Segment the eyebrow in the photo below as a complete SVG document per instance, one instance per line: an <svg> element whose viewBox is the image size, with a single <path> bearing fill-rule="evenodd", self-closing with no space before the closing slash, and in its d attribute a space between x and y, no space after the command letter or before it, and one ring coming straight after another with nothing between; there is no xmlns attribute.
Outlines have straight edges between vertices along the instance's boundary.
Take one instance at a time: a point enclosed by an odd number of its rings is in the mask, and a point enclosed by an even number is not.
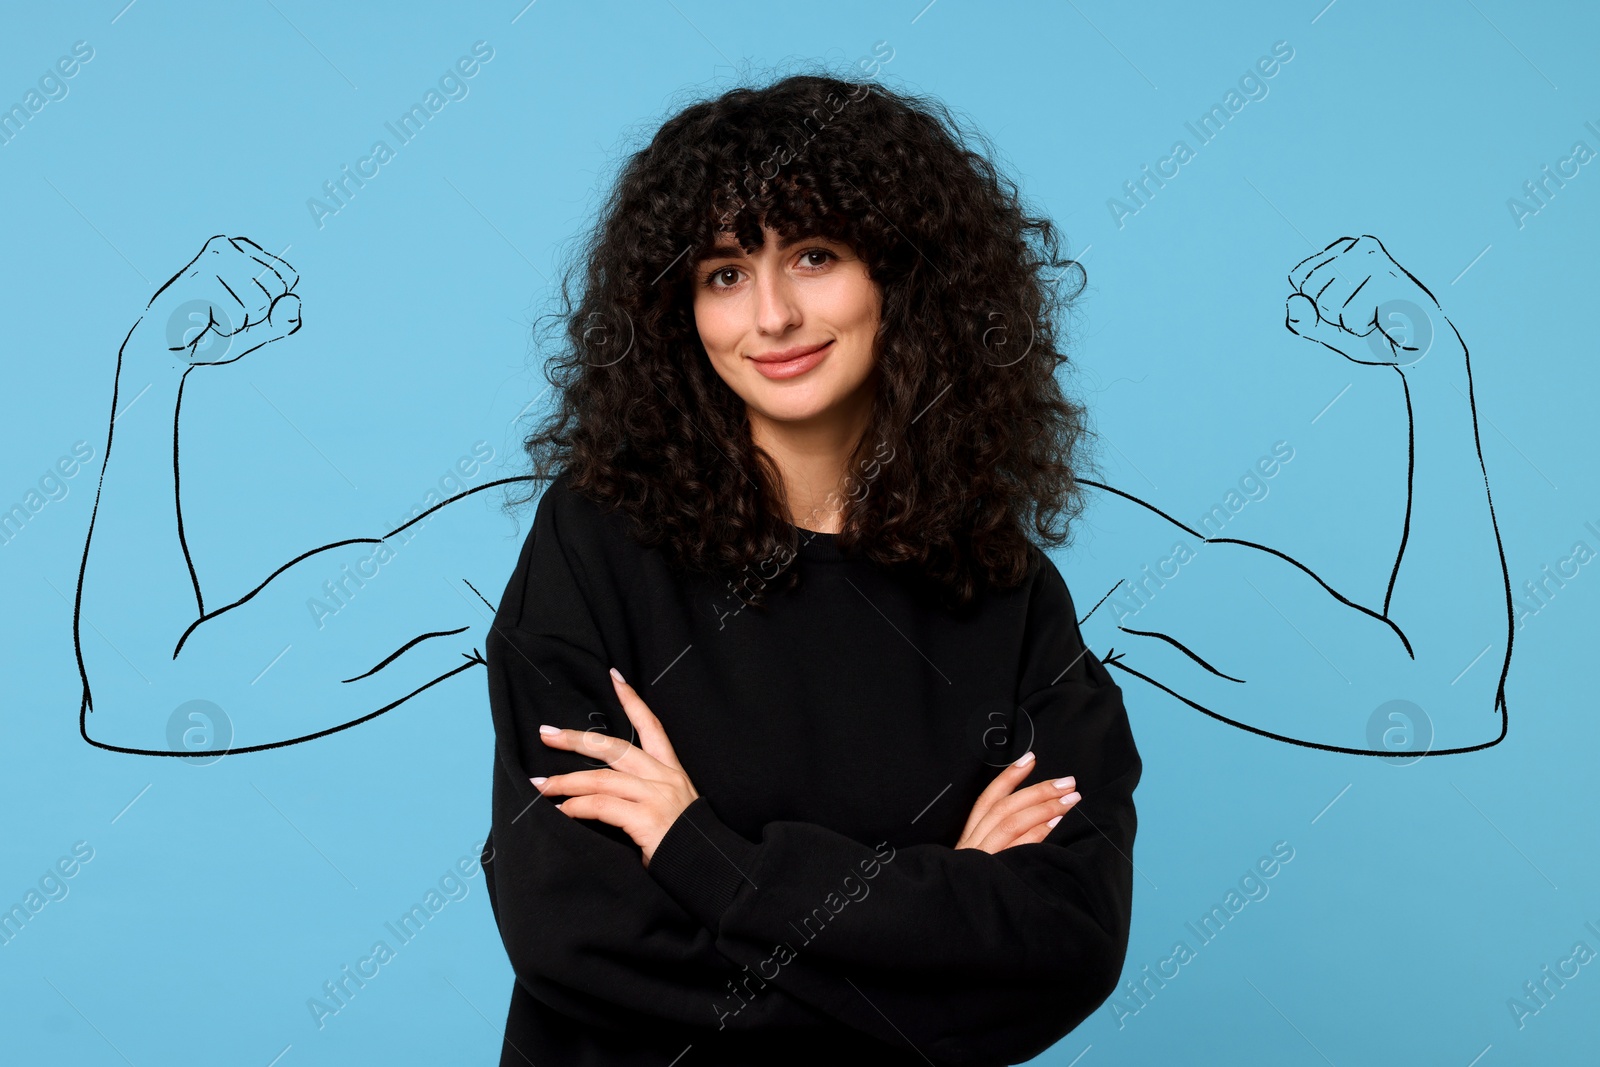
<svg viewBox="0 0 1600 1067"><path fill-rule="evenodd" d="M724 257L737 258L745 255L744 251L735 243L727 239L723 239L698 258L697 263ZM807 234L803 233L780 241L777 248L784 250L806 242L818 241L837 244L835 239L816 233Z"/></svg>

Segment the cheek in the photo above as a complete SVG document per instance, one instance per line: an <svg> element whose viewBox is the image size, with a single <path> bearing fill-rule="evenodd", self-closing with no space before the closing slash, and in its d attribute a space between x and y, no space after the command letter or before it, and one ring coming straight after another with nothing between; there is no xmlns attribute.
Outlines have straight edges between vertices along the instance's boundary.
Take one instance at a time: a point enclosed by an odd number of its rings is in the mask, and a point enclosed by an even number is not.
<svg viewBox="0 0 1600 1067"><path fill-rule="evenodd" d="M868 335L876 332L881 306L881 297L875 284L862 273L840 276L837 284L825 294L820 308L837 326Z"/></svg>
<svg viewBox="0 0 1600 1067"><path fill-rule="evenodd" d="M870 334L875 333L880 324L883 299L881 289L863 273L861 294L859 298L860 310L860 323L863 329Z"/></svg>
<svg viewBox="0 0 1600 1067"><path fill-rule="evenodd" d="M881 314L882 310L881 297L874 288L861 302L856 328L862 344L869 350L875 348L877 336L881 325Z"/></svg>

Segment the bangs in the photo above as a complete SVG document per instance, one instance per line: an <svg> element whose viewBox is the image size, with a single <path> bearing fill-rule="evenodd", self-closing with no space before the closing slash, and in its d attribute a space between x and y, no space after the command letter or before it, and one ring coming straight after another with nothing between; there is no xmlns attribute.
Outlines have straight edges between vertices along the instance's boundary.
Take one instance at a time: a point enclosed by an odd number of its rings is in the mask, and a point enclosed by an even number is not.
<svg viewBox="0 0 1600 1067"><path fill-rule="evenodd" d="M797 153L784 143L772 144L770 136L754 136L748 143L724 145L718 154L721 164L707 181L695 222L696 242L691 251L690 262L705 258L722 239L731 237L747 255L763 247L768 227L784 241L797 238L826 238L843 243L870 260L869 249L863 247L862 196L847 182L837 187L823 176L839 170L820 154L839 145L818 145L830 132L824 129Z"/></svg>

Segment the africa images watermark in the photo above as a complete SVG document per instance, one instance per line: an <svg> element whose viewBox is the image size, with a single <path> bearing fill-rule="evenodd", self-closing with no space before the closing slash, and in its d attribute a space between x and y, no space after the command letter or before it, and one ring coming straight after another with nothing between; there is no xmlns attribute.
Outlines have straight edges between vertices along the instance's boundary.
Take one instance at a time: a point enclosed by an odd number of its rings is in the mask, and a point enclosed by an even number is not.
<svg viewBox="0 0 1600 1067"><path fill-rule="evenodd" d="M826 113L822 108L814 109L795 132L797 136L794 142L782 141L756 168L745 162L741 182L747 193L752 193L758 182L768 183L775 179L783 167L801 156L821 131L849 105L865 99L882 70L894 57L895 51L887 41L874 42L872 53L857 60L855 65L862 75L861 81L852 82L854 89L844 97L830 92L824 99ZM721 213L719 226L725 228L732 216L744 206L744 201L735 194L734 201Z"/></svg>
<svg viewBox="0 0 1600 1067"><path fill-rule="evenodd" d="M1153 964L1145 964L1141 970L1142 978L1124 983L1125 994L1106 1000L1105 1008L1117 1020L1118 1030L1124 1029L1128 1020L1146 1008L1160 990L1183 973L1182 968L1195 960L1200 950L1218 937L1234 916L1240 914L1249 903L1263 901L1270 893L1269 882L1295 857L1295 849L1285 839L1273 844L1270 855L1263 855L1238 879L1237 888L1229 887L1220 904L1215 904L1195 922L1185 922L1186 930L1193 935L1195 946L1191 946L1186 938L1176 939L1168 955Z"/></svg>
<svg viewBox="0 0 1600 1067"><path fill-rule="evenodd" d="M886 840L874 848L874 858L859 861L860 879L852 872L844 876L839 890L830 891L819 904L801 919L799 925L789 923L805 939L800 948L810 943L826 929L829 923L851 903L863 901L870 893L870 883L895 856L895 850ZM779 974L782 967L797 957L799 950L787 940L776 944L769 956L757 963L754 975L747 964L743 969L745 977L737 983L731 979L727 982L729 996L721 1002L713 1002L711 1006L717 1017L719 1030L726 1027L727 1019L743 1010L767 984Z"/></svg>
<svg viewBox="0 0 1600 1067"><path fill-rule="evenodd" d="M437 480L437 489L430 488L422 502L411 506L408 514L401 524L412 523L394 532L392 545L389 538L382 539L367 555L356 560L353 571L350 563L341 564L338 578L323 581L321 588L324 597L309 597L306 602L307 609L318 630L324 629L327 619L336 615L348 605L367 584L381 573L381 568L396 557L398 547L411 543L423 525L429 521L431 514L412 522L424 513L456 495L495 458L495 449L487 441L479 440L473 444L470 455L463 455Z"/></svg>
<svg viewBox="0 0 1600 1067"><path fill-rule="evenodd" d="M384 927L395 943L380 937L353 966L344 963L335 977L324 982L321 993L307 998L306 1005L318 1030L324 1029L328 1019L342 1012L366 985L382 973L382 968L396 960L399 950L412 942L435 916L451 902L459 902L470 894L470 886L466 880L474 878L481 869L485 840L455 861L437 880L437 887L429 886L421 900L393 921L384 922Z"/></svg>
<svg viewBox="0 0 1600 1067"><path fill-rule="evenodd" d="M71 855L61 855L52 867L47 868L37 881L37 888L30 887L19 902L0 914L0 945L8 945L21 933L28 923L50 903L65 900L70 890L68 881L80 872L83 866L94 858L94 848L85 840L79 840L72 846Z"/></svg>
<svg viewBox="0 0 1600 1067"><path fill-rule="evenodd" d="M1582 573L1581 568L1597 557L1597 550L1580 538L1574 541L1568 554L1557 560L1554 565L1547 563L1542 565L1539 578L1525 580L1516 596L1515 626L1518 631L1522 630L1532 618L1548 607L1561 590ZM1593 521L1586 521L1583 527L1600 542L1600 527Z"/></svg>
<svg viewBox="0 0 1600 1067"><path fill-rule="evenodd" d="M858 477L853 471L846 471L844 494L836 490L830 492L823 502L812 509L805 521L810 524L825 514L834 514L843 509L846 498L858 504L865 498L872 484L898 453L885 439L880 438L871 457L857 462L862 474ZM713 608L719 619L719 630L725 628L728 619L742 612L748 603L746 597L753 594L753 589L762 589L796 558L794 550L784 546L756 565L754 575L747 564L738 580L728 580L729 593L721 601L736 600L737 606L725 610L719 605ZM821 533L806 526L798 526L802 545L813 540Z"/></svg>
<svg viewBox="0 0 1600 1067"><path fill-rule="evenodd" d="M1576 178L1581 172L1580 168L1596 157L1596 151L1581 139L1574 142L1566 156L1557 160L1554 171L1549 163L1542 165L1539 176L1523 183L1522 197L1513 196L1507 199L1506 206L1518 230L1525 229L1527 219L1536 216L1549 205L1559 191L1565 187L1566 181ZM1600 141L1600 128L1592 121L1586 121L1583 126Z"/></svg>
<svg viewBox="0 0 1600 1067"><path fill-rule="evenodd" d="M366 183L380 174L382 167L397 157L397 149L408 144L419 135L430 120L444 110L448 102L465 100L471 90L468 81L479 73L482 67L494 58L494 49L483 39L472 44L471 55L463 55L438 78L437 88L429 86L420 102L415 102L393 121L383 123L397 144L394 148L384 139L375 140L367 155L358 159L353 170L349 164L341 165L339 176L323 183L324 200L314 196L307 199L306 206L318 229L324 228L326 219L344 209Z"/></svg>
<svg viewBox="0 0 1600 1067"><path fill-rule="evenodd" d="M1528 1019L1538 1015L1551 1003L1568 982L1578 977L1583 966L1595 959L1597 953L1585 941L1579 940L1574 944L1570 953L1556 962L1554 969L1547 963L1543 965L1538 980L1524 981L1522 995L1507 998L1507 1007L1519 1030L1524 1029ZM1589 932L1600 938L1600 928L1591 920L1583 924Z"/></svg>
<svg viewBox="0 0 1600 1067"><path fill-rule="evenodd" d="M1238 488L1228 488L1220 503L1214 503L1201 517L1195 526L1207 537L1218 537L1227 523L1250 503L1265 500L1271 491L1268 481L1274 477L1294 458L1295 450L1287 441L1280 440L1274 443L1270 454L1264 454L1236 480ZM1198 557L1198 550L1184 540L1176 540L1167 554L1153 565L1145 563L1138 578L1120 581L1106 603L1114 613L1117 626L1139 614L1169 582L1181 574L1181 568Z"/></svg>
<svg viewBox="0 0 1600 1067"><path fill-rule="evenodd" d="M70 492L69 482L94 458L95 450L89 442L81 439L73 444L70 455L63 455L36 480L37 488L30 487L19 502L0 512L0 546L9 545L22 531L29 521L49 504L64 501Z"/></svg>
<svg viewBox="0 0 1600 1067"><path fill-rule="evenodd" d="M69 81L95 56L94 48L86 40L74 41L70 55L63 55L36 80L36 88L30 87L23 95L21 100L6 109L0 109L0 146L8 145L22 132L26 125L50 103L65 99L70 91Z"/></svg>
<svg viewBox="0 0 1600 1067"><path fill-rule="evenodd" d="M1281 40L1273 44L1270 55L1263 55L1239 77L1236 89L1228 88L1221 102L1214 104L1196 120L1184 124L1199 148L1209 144L1249 102L1265 100L1269 92L1268 81L1293 59L1295 52L1289 42ZM1197 149L1181 139L1174 142L1167 155L1156 161L1153 170L1150 164L1141 164L1141 176L1123 184L1126 201L1113 196L1106 201L1107 210L1118 230L1125 228L1125 220L1146 208L1159 190L1181 173L1181 168L1197 157Z"/></svg>

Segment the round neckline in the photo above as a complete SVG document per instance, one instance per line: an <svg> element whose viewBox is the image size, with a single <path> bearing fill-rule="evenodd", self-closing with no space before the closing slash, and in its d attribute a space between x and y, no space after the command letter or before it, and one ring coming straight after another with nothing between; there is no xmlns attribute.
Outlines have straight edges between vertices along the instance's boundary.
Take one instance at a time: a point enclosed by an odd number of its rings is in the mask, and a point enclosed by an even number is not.
<svg viewBox="0 0 1600 1067"><path fill-rule="evenodd" d="M797 542L797 554L802 558L820 561L838 561L844 559L844 554L837 541L838 534L811 530L789 523L796 534Z"/></svg>

